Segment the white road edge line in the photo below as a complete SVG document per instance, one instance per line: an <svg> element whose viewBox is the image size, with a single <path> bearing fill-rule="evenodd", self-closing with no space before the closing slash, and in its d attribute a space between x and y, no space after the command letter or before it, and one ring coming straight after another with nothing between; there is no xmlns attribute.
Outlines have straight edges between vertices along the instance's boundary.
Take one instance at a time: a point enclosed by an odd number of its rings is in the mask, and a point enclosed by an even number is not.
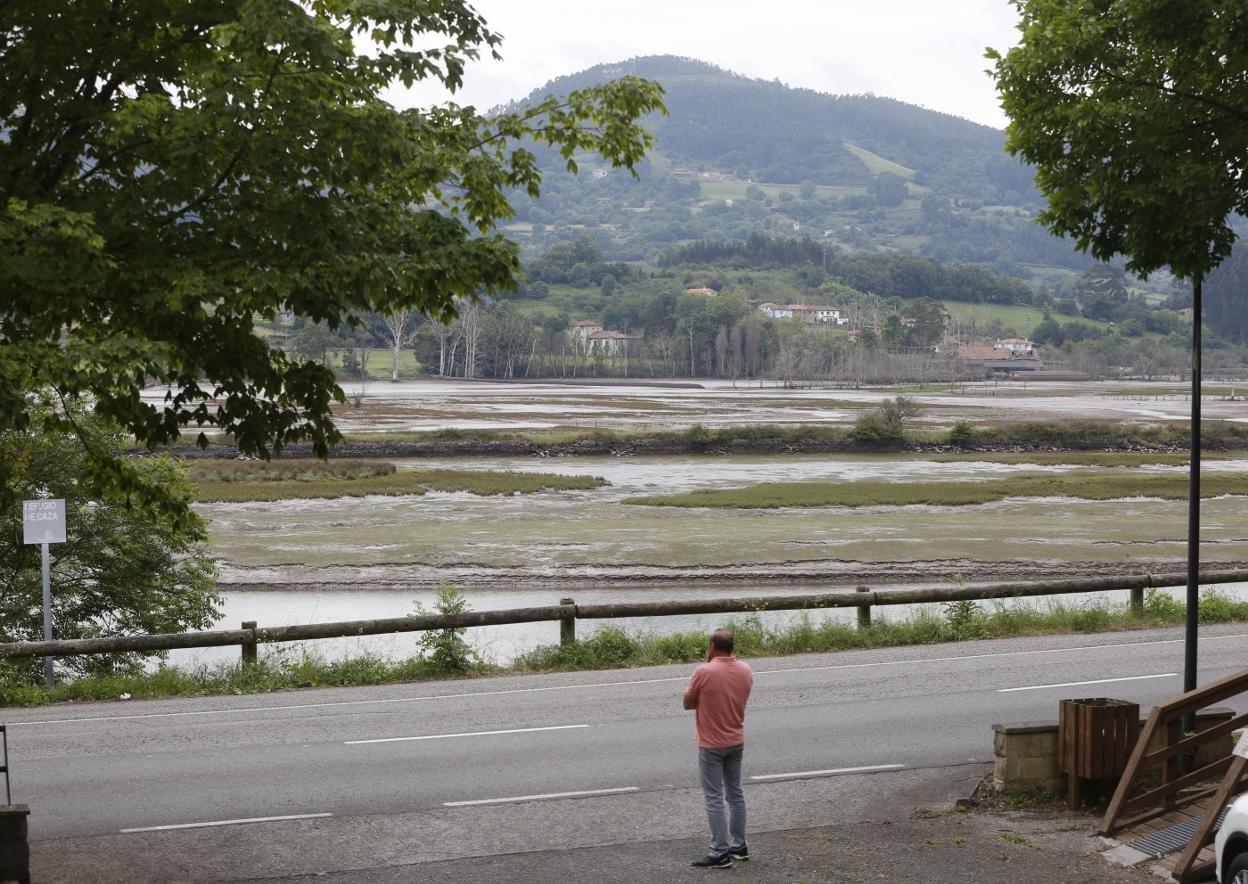
<svg viewBox="0 0 1248 884"><path fill-rule="evenodd" d="M581 690L688 681L687 674L672 677L606 682L592 682L525 688L463 692L422 696L259 706L106 716L87 716L66 718L21 720L7 723L8 727L21 726L79 723L213 715L236 715L248 713L371 705L383 705L478 697L488 697L567 690ZM755 676L804 672L836 671L893 666L905 666L1009 657L1056 654L1130 647L1141 647L1184 643L1181 639L1123 642L1098 645L986 653L980 654L818 666L754 670ZM1201 642L1248 638L1246 633L1201 637Z"/></svg>
<svg viewBox="0 0 1248 884"><path fill-rule="evenodd" d="M620 787L614 788L528 795L502 798L484 799L448 802L442 804L446 807L460 807L497 804L531 801L593 796L636 792L640 791L640 787Z"/></svg>
<svg viewBox="0 0 1248 884"><path fill-rule="evenodd" d="M123 834L176 830L207 827L215 827L245 824L311 819L332 817L333 813L313 813L310 814L287 815L190 823L153 826L149 827L128 828L119 830Z"/></svg>
<svg viewBox="0 0 1248 884"><path fill-rule="evenodd" d="M1165 673L1161 674L1103 679L1073 682L998 689L997 693L1015 692L1090 685L1165 678L1177 677L1178 673Z"/></svg>
<svg viewBox="0 0 1248 884"><path fill-rule="evenodd" d="M447 739L459 737L474 737L496 735L514 734L589 728L588 724L575 724L573 725L548 726L498 730L478 732L469 732L373 739L345 741L343 745L360 745L399 742Z"/></svg>
<svg viewBox="0 0 1248 884"><path fill-rule="evenodd" d="M904 769L906 765L900 764L879 765L810 771L777 774L753 775L749 779L763 781L796 778L830 776Z"/></svg>

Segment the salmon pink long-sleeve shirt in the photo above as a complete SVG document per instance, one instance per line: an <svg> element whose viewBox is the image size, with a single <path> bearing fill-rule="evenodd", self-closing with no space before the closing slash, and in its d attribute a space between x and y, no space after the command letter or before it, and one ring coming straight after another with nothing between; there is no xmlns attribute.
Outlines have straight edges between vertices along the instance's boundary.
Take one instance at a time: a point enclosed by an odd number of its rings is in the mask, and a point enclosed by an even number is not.
<svg viewBox="0 0 1248 884"><path fill-rule="evenodd" d="M695 716L697 745L702 748L721 749L744 744L744 714L752 686L752 672L749 666L732 656L718 656L696 668L684 693L685 700L696 701Z"/></svg>

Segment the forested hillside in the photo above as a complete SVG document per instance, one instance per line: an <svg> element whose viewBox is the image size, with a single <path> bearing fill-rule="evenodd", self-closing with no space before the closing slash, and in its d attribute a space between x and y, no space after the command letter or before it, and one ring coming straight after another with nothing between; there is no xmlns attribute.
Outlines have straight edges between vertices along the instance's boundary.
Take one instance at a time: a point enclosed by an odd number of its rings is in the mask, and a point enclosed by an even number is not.
<svg viewBox="0 0 1248 884"><path fill-rule="evenodd" d="M563 159L550 152L538 152L548 173L541 198L516 197L517 216L509 231L534 253L588 231L608 259L649 262L678 245L697 240L743 240L753 233L800 237L849 250L912 252L950 262L976 263L1052 290L1068 283L1092 262L1031 222L1040 205L1030 171L1003 153L1003 132L962 119L875 95L836 96L743 77L696 60L661 55L600 66L554 81L526 98L526 102L629 74L655 79L665 86L670 114L648 120L659 144L640 172L640 180L582 157L579 176L566 173Z"/></svg>

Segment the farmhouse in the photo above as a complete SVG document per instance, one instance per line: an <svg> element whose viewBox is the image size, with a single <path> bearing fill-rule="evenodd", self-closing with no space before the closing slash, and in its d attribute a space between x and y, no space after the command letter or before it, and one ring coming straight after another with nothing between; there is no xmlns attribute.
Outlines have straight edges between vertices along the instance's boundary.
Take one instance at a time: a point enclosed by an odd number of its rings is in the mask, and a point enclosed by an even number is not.
<svg viewBox="0 0 1248 884"><path fill-rule="evenodd" d="M587 342L592 334L604 332L604 326L598 321L585 319L574 323L569 332L569 336L574 340L582 343Z"/></svg>
<svg viewBox="0 0 1248 884"><path fill-rule="evenodd" d="M779 305L770 303L759 304L759 310L772 319L797 318L806 322L830 324L838 326L848 325L849 319L836 307L799 304Z"/></svg>
<svg viewBox="0 0 1248 884"><path fill-rule="evenodd" d="M613 330L606 330L601 323L594 320L582 320L573 324L568 333L573 342L586 354L594 354L610 357L630 356L636 349L642 337Z"/></svg>
<svg viewBox="0 0 1248 884"><path fill-rule="evenodd" d="M639 335L633 335L613 330L603 330L591 334L588 340L590 352L609 357L619 357L631 355L635 350L641 339Z"/></svg>
<svg viewBox="0 0 1248 884"><path fill-rule="evenodd" d="M1034 343L1026 339L1015 337L997 339L995 346L998 348L1007 350L1013 355L1031 355L1034 351Z"/></svg>
<svg viewBox="0 0 1248 884"><path fill-rule="evenodd" d="M1038 371L1043 367L1041 361L1034 356L1034 351L1016 352L1001 346L991 346L979 343L965 344L959 349L959 358L968 366L976 366L983 369L986 373L1003 372Z"/></svg>

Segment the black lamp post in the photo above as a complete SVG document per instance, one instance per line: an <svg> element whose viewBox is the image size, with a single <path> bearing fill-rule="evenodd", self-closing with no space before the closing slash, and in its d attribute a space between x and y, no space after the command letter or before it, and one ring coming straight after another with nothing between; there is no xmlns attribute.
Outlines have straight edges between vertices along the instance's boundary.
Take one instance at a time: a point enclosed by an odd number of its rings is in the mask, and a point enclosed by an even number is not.
<svg viewBox="0 0 1248 884"><path fill-rule="evenodd" d="M1199 592L1200 496L1201 442L1201 386L1202 366L1201 362L1202 314L1202 277L1198 274L1193 281L1191 372L1191 409L1187 559L1187 583L1184 672L1183 676L1184 692L1196 689ZM1193 712L1184 718L1183 727L1185 732L1194 731L1195 721ZM1194 758L1184 758L1184 766L1190 770Z"/></svg>

